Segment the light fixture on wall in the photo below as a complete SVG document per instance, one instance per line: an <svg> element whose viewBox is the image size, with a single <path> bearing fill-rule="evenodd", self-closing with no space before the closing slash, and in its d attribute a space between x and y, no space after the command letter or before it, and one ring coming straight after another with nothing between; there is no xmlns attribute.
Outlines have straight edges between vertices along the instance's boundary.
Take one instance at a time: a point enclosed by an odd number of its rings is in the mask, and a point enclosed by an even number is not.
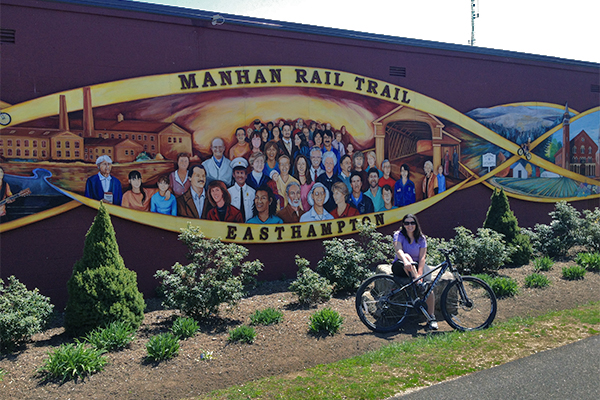
<svg viewBox="0 0 600 400"><path fill-rule="evenodd" d="M225 21L224 17L221 17L223 16L217 14L212 17L212 25L222 25Z"/></svg>

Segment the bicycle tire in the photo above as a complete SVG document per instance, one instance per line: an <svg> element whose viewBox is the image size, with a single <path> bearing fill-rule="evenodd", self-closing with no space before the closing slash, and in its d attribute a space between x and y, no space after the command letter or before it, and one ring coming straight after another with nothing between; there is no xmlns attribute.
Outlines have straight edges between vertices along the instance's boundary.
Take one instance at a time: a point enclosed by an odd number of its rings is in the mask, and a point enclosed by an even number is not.
<svg viewBox="0 0 600 400"><path fill-rule="evenodd" d="M462 331L474 331L488 328L492 323L496 315L497 309L497 302L493 290L485 282L478 278L470 276L463 276L462 283L456 280L448 284L442 294L440 301L441 310L444 317L448 324L455 329ZM465 298L461 289L463 287L467 297Z"/></svg>
<svg viewBox="0 0 600 400"><path fill-rule="evenodd" d="M399 329L406 320L408 315L408 305L411 298L406 289L395 293L392 292L402 287L395 281L391 275L384 275L382 274L373 276L364 281L358 289L355 301L356 310L360 319L370 330L381 333L391 332Z"/></svg>
<svg viewBox="0 0 600 400"><path fill-rule="evenodd" d="M521 148L520 147L517 151L517 153L519 156L523 156L524 154L524 150Z"/></svg>

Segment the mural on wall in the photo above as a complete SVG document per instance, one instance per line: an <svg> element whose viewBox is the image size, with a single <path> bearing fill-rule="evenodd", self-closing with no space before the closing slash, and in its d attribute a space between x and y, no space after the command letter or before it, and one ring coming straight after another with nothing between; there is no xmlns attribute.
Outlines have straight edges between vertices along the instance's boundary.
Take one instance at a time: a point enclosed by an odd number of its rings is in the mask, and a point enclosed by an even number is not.
<svg viewBox="0 0 600 400"><path fill-rule="evenodd" d="M447 105L405 88L351 73L303 67L270 66L225 68L137 78L66 91L2 109L0 137L1 175L0 231L17 228L82 205L97 208L101 199L114 216L177 232L190 221L201 226L207 236L238 242L281 242L338 236L355 232L357 221L370 220L379 226L395 223L407 212L416 213L442 200L453 192L477 184L503 188L511 196L540 203L600 196L599 108L577 112L566 105L527 103L502 105L461 114Z"/></svg>

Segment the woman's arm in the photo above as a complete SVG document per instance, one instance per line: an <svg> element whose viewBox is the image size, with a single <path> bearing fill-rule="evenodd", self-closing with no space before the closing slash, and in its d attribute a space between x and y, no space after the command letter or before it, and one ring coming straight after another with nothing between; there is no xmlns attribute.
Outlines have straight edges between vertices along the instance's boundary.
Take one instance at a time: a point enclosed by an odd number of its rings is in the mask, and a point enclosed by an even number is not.
<svg viewBox="0 0 600 400"><path fill-rule="evenodd" d="M411 256L403 251L402 244L398 241L394 241L394 246L399 260L403 262L405 271L408 276L418 277L416 268L412 264L413 260Z"/></svg>

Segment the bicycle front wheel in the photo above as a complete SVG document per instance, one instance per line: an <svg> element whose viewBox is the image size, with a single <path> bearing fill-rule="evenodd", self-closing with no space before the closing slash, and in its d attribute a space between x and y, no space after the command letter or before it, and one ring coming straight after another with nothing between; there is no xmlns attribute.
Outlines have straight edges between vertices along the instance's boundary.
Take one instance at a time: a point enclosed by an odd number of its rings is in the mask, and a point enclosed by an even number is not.
<svg viewBox="0 0 600 400"><path fill-rule="evenodd" d="M400 290L400 285L389 275L375 275L362 283L357 292L355 303L357 313L361 321L371 330L382 333L398 330L406 320L408 312L410 297L406 290Z"/></svg>
<svg viewBox="0 0 600 400"><path fill-rule="evenodd" d="M497 309L497 305L496 298L492 290L485 282L478 278L469 276L464 276L461 283L457 279L447 285L442 294L440 301L441 311L447 323L455 329L463 331L470 331L488 328L494 320Z"/></svg>

